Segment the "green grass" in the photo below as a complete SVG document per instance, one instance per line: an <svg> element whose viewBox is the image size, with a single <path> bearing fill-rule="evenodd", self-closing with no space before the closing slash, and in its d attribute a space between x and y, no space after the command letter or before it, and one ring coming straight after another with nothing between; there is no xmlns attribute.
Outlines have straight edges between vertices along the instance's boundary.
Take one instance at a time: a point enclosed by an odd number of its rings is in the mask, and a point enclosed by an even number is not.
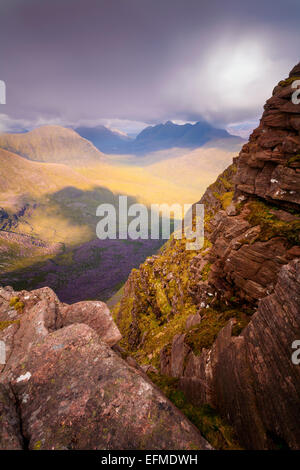
<svg viewBox="0 0 300 470"><path fill-rule="evenodd" d="M202 316L201 323L191 328L186 334L185 341L193 351L195 355L201 355L203 348L207 349L211 348L218 335L221 330L227 323L230 319L234 319L235 323L233 327L233 335L237 337L249 322L251 318L252 311L244 307L239 308L215 309L211 308L205 309L204 313Z"/></svg>
<svg viewBox="0 0 300 470"><path fill-rule="evenodd" d="M288 222L280 220L274 213L278 209L277 207L262 201L257 200L255 201L251 201L248 205L250 212L245 218L253 226L259 225L261 230L257 239L261 241L266 241L275 237L281 237L286 239L288 246L299 245L300 219Z"/></svg>
<svg viewBox="0 0 300 470"><path fill-rule="evenodd" d="M122 299L114 308L114 316L123 336L122 346L132 353L136 354L140 362L148 362L151 354L151 363L158 366L160 350L169 342L175 334L183 332L185 328L185 323L188 316L197 312L197 308L188 292L193 282L189 270L191 260L199 251L186 251L185 246L185 240L176 240L172 237L161 251L160 258L156 258L153 264L146 262L141 265L139 270L132 270L128 283L129 287L124 290ZM142 337L144 338L143 347L139 348L139 343ZM172 278L167 277L171 274Z"/></svg>
<svg viewBox="0 0 300 470"><path fill-rule="evenodd" d="M211 268L211 263L208 262L203 268L201 272L201 277L203 282L204 281L208 280L208 278Z"/></svg>
<svg viewBox="0 0 300 470"><path fill-rule="evenodd" d="M172 342L173 336L186 332L186 321L189 315L197 313L198 307L191 292L197 288L198 279L192 275L191 266L194 257L211 247L209 240L205 237L203 249L195 251L186 251L186 239L178 240L171 237L161 249L159 256L151 263L146 262L140 266L139 270L133 270L123 292L122 298L114 307L113 314L123 336L121 345L141 363L150 363L155 366L159 366L161 349ZM214 207L210 206L210 210L206 211L204 224L206 236L210 229L209 222L219 207L221 198L225 206L232 201L232 178L236 170L236 165L231 165L211 187L210 191L217 190L218 196ZM211 265L207 262L202 271L202 280L207 281ZM225 323L219 322L214 331L218 332Z"/></svg>

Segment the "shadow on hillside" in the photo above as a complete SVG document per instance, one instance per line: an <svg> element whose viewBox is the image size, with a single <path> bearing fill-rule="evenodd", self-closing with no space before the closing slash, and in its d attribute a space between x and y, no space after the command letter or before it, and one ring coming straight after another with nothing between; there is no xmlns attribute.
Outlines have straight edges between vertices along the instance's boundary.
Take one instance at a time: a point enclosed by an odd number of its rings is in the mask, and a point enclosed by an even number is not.
<svg viewBox="0 0 300 470"><path fill-rule="evenodd" d="M47 194L48 206L67 222L71 229L79 226L89 227L91 235L90 239L81 241L74 246L71 238L69 243L62 244L61 253L41 259L32 258L27 266L10 272L2 271L0 275L0 285L10 285L16 290L30 290L46 286L51 287L57 294L61 301L71 303L88 299L95 299L106 300L112 296L127 279L131 269L138 267L147 257L155 253L162 245L166 241L161 238L157 240L145 239L109 240L99 240L96 236L96 226L100 219L96 214L97 207L101 204L111 204L115 207L118 220L119 210L119 194L115 194L111 191L102 187L95 187L90 190L83 190L70 186L51 194ZM135 197L127 197L128 206L138 202ZM127 217L128 224L135 217Z"/></svg>

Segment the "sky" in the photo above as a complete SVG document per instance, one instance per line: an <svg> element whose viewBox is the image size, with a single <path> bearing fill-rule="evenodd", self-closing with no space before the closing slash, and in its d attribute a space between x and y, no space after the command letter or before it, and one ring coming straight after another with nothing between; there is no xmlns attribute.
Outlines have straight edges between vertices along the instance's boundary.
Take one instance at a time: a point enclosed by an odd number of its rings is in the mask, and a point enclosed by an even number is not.
<svg viewBox="0 0 300 470"><path fill-rule="evenodd" d="M0 79L6 83L6 104L0 104L0 132L32 128L45 124L58 124L76 127L83 125L94 126L101 124L130 134L138 132L146 126L169 120L177 122L193 122L204 119L219 127L225 127L235 133L247 133L249 129L255 127L262 112L264 103L278 81L286 77L291 69L300 60L299 36L300 0L285 0L284 4L270 0L208 0L0 0Z"/></svg>

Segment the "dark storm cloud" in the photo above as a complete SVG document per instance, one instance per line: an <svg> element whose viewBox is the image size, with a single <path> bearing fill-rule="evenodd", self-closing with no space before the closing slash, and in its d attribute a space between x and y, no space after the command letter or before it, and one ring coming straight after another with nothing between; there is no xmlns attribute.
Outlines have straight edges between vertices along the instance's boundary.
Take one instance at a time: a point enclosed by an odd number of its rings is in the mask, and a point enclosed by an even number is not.
<svg viewBox="0 0 300 470"><path fill-rule="evenodd" d="M289 0L284 3L264 0L240 1L188 0L0 0L0 79L5 80L7 87L7 105L1 105L2 127L9 126L16 120L28 126L49 121L69 124L81 122L104 122L117 123L122 120L152 123L168 119L197 120L203 117L221 125L252 119L260 114L263 102L270 94L271 88L298 61L300 5L299 0Z"/></svg>

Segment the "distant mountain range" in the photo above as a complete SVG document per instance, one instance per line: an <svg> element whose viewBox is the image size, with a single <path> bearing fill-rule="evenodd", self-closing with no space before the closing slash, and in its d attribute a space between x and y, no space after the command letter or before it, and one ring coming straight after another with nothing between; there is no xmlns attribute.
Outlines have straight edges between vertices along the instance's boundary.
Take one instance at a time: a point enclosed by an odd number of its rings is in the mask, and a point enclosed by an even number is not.
<svg viewBox="0 0 300 470"><path fill-rule="evenodd" d="M139 133L135 139L125 136L101 126L92 128L82 127L74 129L83 137L89 140L100 150L105 153L116 154L129 154L142 155L151 152L176 147L193 149L204 145L210 142L221 141L226 144L226 140L232 146L239 145L243 142L242 138L229 134L226 130L217 128L204 121L193 124L188 123L183 125L176 124L168 120L166 123L148 127Z"/></svg>
<svg viewBox="0 0 300 470"><path fill-rule="evenodd" d="M66 128L56 125L50 125L42 126L31 131L11 134L7 133L0 134L0 148L34 161L53 163L62 163L74 166L83 166L93 163L107 161L107 154L125 154L141 156L154 152L177 148L192 149L201 147L218 148L229 151L239 151L243 138L231 135L226 130L216 128L206 122L189 123L181 125L169 121L165 123L147 127L137 135L135 139L116 131L112 131L104 126L90 127L79 127L75 129Z"/></svg>

